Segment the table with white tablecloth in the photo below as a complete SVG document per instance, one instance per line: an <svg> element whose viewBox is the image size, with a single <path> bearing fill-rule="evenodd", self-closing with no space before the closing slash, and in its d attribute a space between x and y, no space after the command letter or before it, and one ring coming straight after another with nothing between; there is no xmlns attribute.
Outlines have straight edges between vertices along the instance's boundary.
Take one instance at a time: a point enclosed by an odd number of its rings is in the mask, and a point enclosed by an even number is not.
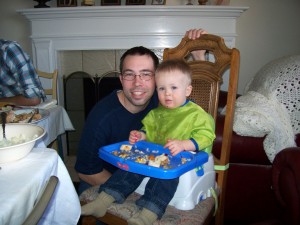
<svg viewBox="0 0 300 225"><path fill-rule="evenodd" d="M11 225L19 225L23 222L32 210L36 201L43 190L44 186L52 175L57 176L59 181L54 193L41 221L38 223L44 225L53 225L57 224L66 225L76 225L80 217L80 203L75 189L68 172L63 162L55 150L47 148L34 148L26 157L14 162L0 164L0 224Z"/></svg>
<svg viewBox="0 0 300 225"><path fill-rule="evenodd" d="M74 128L70 119L66 111L62 106L56 105L50 108L46 108L47 111L49 111L49 116L42 120L37 122L36 124L42 127L46 130L46 132L45 136L36 143L35 147L45 147L47 146L55 140L58 139L60 140L60 135L64 134L66 131L70 131L74 130ZM63 155L62 150L61 148L59 152L61 156Z"/></svg>

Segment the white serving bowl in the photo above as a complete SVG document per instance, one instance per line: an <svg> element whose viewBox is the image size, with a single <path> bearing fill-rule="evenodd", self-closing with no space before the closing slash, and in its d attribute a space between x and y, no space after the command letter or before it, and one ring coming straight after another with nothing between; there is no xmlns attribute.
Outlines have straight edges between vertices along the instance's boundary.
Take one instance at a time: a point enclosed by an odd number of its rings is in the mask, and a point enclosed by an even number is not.
<svg viewBox="0 0 300 225"><path fill-rule="evenodd" d="M41 127L37 125L33 124L29 124L25 123L27 124L6 124L5 129L6 139L9 140L13 137L19 137L22 133L25 137L30 139L30 140L23 143L5 147L0 147L0 163L5 163L15 161L20 159L26 156L33 148L37 140L41 139L45 134L45 130ZM1 123L0 132L0 141L3 141L3 132L2 125Z"/></svg>

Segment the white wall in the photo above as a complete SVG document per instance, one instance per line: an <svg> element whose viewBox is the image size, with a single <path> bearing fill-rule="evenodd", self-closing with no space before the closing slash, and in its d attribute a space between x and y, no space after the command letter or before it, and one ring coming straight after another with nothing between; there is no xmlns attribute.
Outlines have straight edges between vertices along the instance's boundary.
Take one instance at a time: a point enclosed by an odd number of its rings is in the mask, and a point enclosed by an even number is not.
<svg viewBox="0 0 300 225"><path fill-rule="evenodd" d="M31 46L29 37L30 35L30 25L28 21L24 19L24 17L17 13L16 14L16 9L25 8L32 8L37 3L30 0L0 0L0 38L18 41L27 52L31 54Z"/></svg>
<svg viewBox="0 0 300 225"><path fill-rule="evenodd" d="M242 6L249 6L250 8L245 12L241 16L238 20L237 27L238 38L237 36L236 47L241 51L241 64L239 84L239 88L238 92L242 93L247 83L264 64L274 59L285 55L296 54L300 54L300 2L299 0L231 0L229 5ZM31 8L38 3L32 0L0 0L0 38L3 38L18 41L29 54L31 54L30 33L30 25L22 16L16 13L16 9ZM52 6L56 6L56 0L46 3Z"/></svg>
<svg viewBox="0 0 300 225"><path fill-rule="evenodd" d="M231 0L230 5L249 6L249 8L237 21L237 31L238 35L236 45L239 49L241 53L241 64L239 86L239 93L243 93L243 89L247 83L263 65L274 59L287 55L294 54L300 54L300 0Z"/></svg>

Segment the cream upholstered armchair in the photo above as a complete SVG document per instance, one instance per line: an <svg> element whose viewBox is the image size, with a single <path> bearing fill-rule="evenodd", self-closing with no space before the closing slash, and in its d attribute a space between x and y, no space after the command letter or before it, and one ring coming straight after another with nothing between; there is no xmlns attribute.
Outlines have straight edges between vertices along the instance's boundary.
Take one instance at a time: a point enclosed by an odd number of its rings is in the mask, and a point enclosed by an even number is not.
<svg viewBox="0 0 300 225"><path fill-rule="evenodd" d="M239 52L236 48L230 49L225 45L223 38L210 34L208 35L203 35L199 38L193 41L185 36L177 47L170 49L165 49L163 59L182 59L188 62L191 68L193 76L192 81L193 90L191 95L191 99L198 104L216 119L217 115L219 93L225 71L230 68L227 103L227 111L224 126L222 149L220 158L214 158L217 175L217 186L219 190L219 194L217 198L209 197L197 204L193 210L179 210L174 207L169 205L162 219L155 222L154 225L179 224L191 225L198 224L210 224L215 214L215 224L223 224L223 218L227 171L229 159L234 109L237 89L239 65ZM136 193L132 193L126 201L122 204L114 204L109 208L107 213L104 217L96 218L85 216L82 219L82 225L95 224L96 219L108 224L117 225L127 224L126 220L137 212L138 208L133 202L140 196ZM97 196L99 187L92 187L81 194L80 199L83 204L93 200ZM191 52L196 50L206 50L210 60L189 60Z"/></svg>

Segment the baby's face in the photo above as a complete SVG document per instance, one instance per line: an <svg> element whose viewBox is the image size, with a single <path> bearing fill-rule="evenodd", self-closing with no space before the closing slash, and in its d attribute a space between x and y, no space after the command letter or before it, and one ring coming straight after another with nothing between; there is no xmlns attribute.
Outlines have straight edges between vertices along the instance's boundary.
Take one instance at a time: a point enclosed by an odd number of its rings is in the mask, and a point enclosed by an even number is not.
<svg viewBox="0 0 300 225"><path fill-rule="evenodd" d="M172 108L176 108L184 104L186 100L186 98L190 95L192 87L191 86L188 82L186 75L182 74L182 72L175 70L174 71L166 72L160 72L155 76L156 82L156 86L159 100L162 106L172 109Z"/></svg>

